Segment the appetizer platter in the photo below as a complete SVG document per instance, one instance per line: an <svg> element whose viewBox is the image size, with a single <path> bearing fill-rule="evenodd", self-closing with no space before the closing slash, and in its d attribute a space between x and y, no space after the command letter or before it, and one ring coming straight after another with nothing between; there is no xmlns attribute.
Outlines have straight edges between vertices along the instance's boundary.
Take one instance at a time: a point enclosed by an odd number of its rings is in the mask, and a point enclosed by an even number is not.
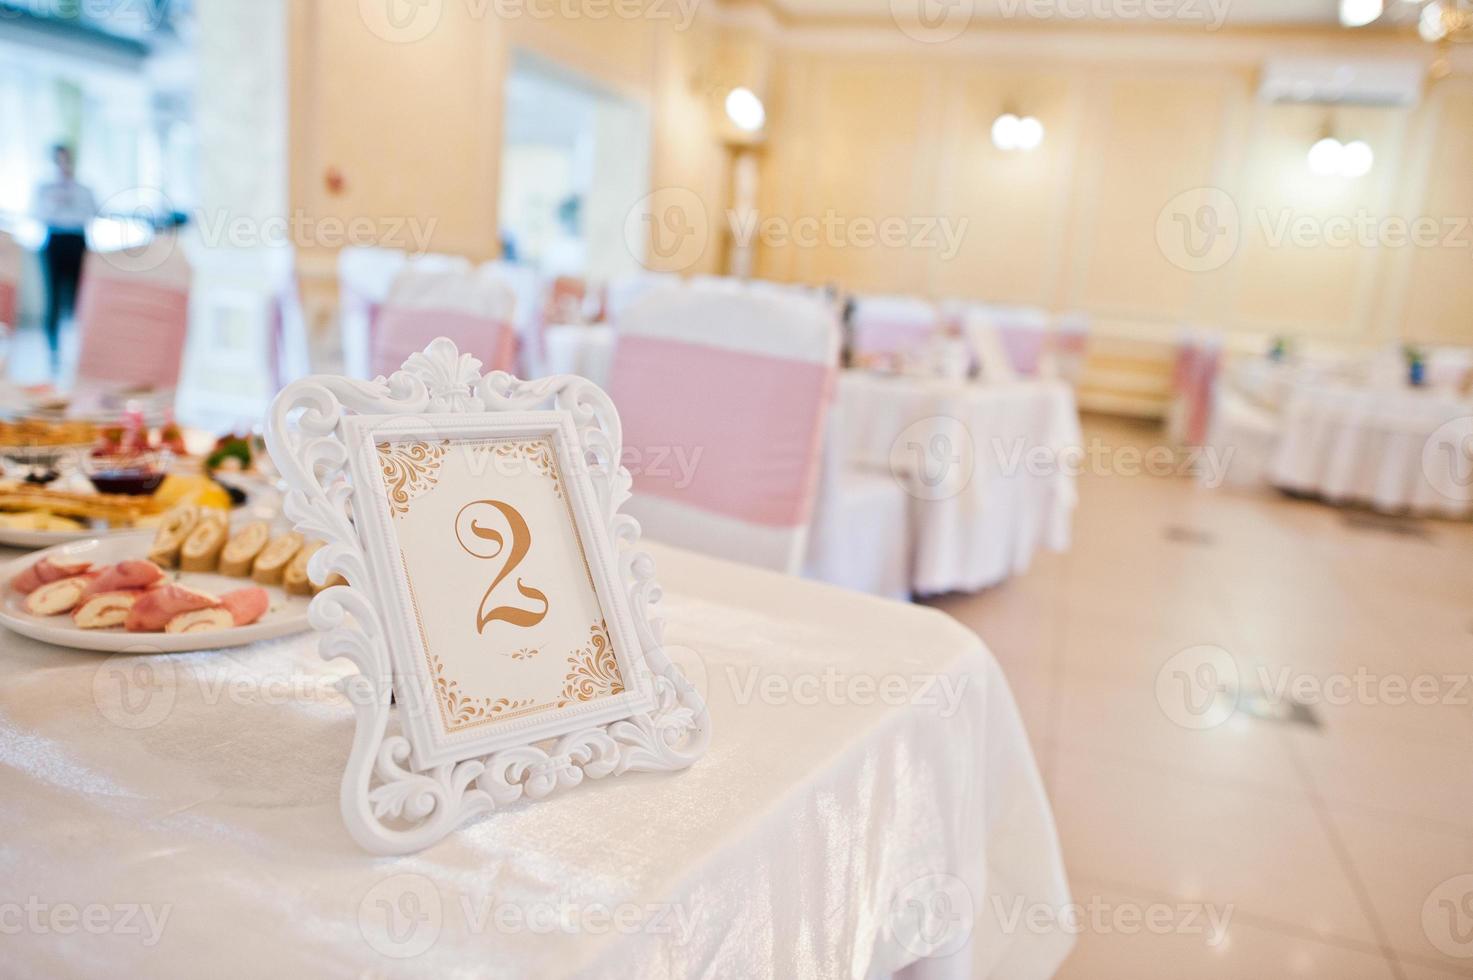
<svg viewBox="0 0 1473 980"><path fill-rule="evenodd" d="M155 531L89 539L60 545L13 561L0 570L5 595L0 604L0 623L23 635L62 646L108 652L189 652L235 646L307 630L307 609L312 595L333 583L316 586L308 577L306 564L322 543L305 541L297 532L274 529L266 520L245 520L232 527L225 512L188 504L168 512Z"/></svg>
<svg viewBox="0 0 1473 980"><path fill-rule="evenodd" d="M256 467L259 455L250 436L225 436L208 453L189 454L183 433L171 419L155 429L139 412L130 412L120 421L108 423L34 419L0 423L0 546L36 548L155 527L166 512L184 502L226 511L248 503L255 516L275 515L271 480Z"/></svg>

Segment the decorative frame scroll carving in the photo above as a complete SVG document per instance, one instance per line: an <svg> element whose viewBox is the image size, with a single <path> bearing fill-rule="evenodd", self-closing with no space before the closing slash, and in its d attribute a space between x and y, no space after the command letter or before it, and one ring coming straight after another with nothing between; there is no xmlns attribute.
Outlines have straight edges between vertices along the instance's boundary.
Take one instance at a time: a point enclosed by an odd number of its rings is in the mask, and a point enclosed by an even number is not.
<svg viewBox="0 0 1473 980"><path fill-rule="evenodd" d="M712 729L705 701L663 651L663 624L651 610L661 595L651 557L638 549L640 526L618 510L630 496L631 476L621 465L622 433L616 409L605 392L584 378L564 375L526 382L500 371L481 376L479 360L439 337L389 377L366 381L316 375L291 384L277 396L268 418L265 441L288 487L283 510L299 532L327 542L311 559L308 573L319 583L339 574L348 583L327 588L314 599L308 614L324 659L348 658L359 670L339 684L355 710L356 730L341 788L341 811L349 833L363 848L378 854L408 853L427 847L475 817L520 800L536 800L584 781L631 771L673 771L686 768L705 752ZM601 564L599 579L619 592L615 605L627 615L620 658L633 673L627 711L552 736L527 726L524 741L457 758L424 743L424 730L406 713L416 679L395 667L404 663L394 647L392 575L380 549L366 547L363 529L372 512L370 494L355 495L353 442L368 423L427 418L455 429L473 428L477 419L554 416L575 456L564 458L564 488L582 505L595 539L588 560Z"/></svg>

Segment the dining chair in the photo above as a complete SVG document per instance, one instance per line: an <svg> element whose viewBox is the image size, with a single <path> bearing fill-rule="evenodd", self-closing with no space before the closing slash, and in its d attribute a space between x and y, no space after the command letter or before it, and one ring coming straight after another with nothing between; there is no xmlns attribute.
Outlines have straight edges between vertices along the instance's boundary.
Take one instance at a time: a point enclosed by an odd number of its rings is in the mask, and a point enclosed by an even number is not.
<svg viewBox="0 0 1473 980"><path fill-rule="evenodd" d="M627 508L653 539L715 556L792 573L802 568L818 484L822 441L838 357L838 328L830 310L801 297L683 285L654 291L637 301L620 320L609 391L621 415L626 463L634 479L634 496Z"/></svg>
<svg viewBox="0 0 1473 980"><path fill-rule="evenodd" d="M20 282L22 277L23 254L21 248L12 236L0 230L0 330L14 330L18 323Z"/></svg>
<svg viewBox="0 0 1473 980"><path fill-rule="evenodd" d="M1017 379L1018 373L1004 344L992 311L985 306L975 305L970 307L962 314L964 334L980 369L978 378L985 382L1004 382Z"/></svg>
<svg viewBox="0 0 1473 980"><path fill-rule="evenodd" d="M879 357L901 357L924 346L938 330L942 323L941 311L930 302L916 297L902 296L856 296L850 324L853 352L860 359Z"/></svg>
<svg viewBox="0 0 1473 980"><path fill-rule="evenodd" d="M339 292L339 321L345 372L350 377L369 378L371 340L376 320L395 278L408 262L408 255L403 250L371 246L347 246L340 250L338 260Z"/></svg>
<svg viewBox="0 0 1473 980"><path fill-rule="evenodd" d="M516 373L522 378L536 378L548 373L546 363L546 340L542 333L542 318L545 310L546 294L549 285L538 271L530 265L502 260L494 260L483 264L480 268L486 274L502 282L512 292L514 299L513 323L517 338Z"/></svg>
<svg viewBox="0 0 1473 980"><path fill-rule="evenodd" d="M471 353L481 360L483 371L512 371L515 362L516 334L514 323L515 295L502 278L490 272L469 267L447 268L412 262L397 275L377 319L372 340L370 371L375 376L387 376L398 370L409 355L425 348L434 339L443 335L453 341L462 353Z"/></svg>
<svg viewBox="0 0 1473 980"><path fill-rule="evenodd" d="M114 389L172 389L178 386L188 329L192 271L175 236L161 234L143 247L115 252L86 254L77 303L76 321L79 338L76 377L77 388Z"/></svg>

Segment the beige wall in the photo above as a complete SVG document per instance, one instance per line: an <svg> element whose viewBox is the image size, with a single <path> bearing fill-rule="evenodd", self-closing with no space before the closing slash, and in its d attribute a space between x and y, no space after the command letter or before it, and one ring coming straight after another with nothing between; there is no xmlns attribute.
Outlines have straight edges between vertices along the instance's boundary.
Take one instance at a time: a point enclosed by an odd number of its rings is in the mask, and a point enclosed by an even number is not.
<svg viewBox="0 0 1473 980"><path fill-rule="evenodd" d="M372 220L385 230L401 219L434 223L428 249L483 260L498 255L497 211L504 81L515 50L526 50L594 80L650 109L653 185L689 187L704 200L719 200L725 190L726 150L711 125L707 93L700 88L700 66L710 60L717 38L707 16L685 26L670 20L542 20L530 16L498 20L492 3L444 2L435 29L407 44L386 39L359 16L360 4L328 0L294 0L290 27L292 207L312 219ZM335 248L310 239L299 244L304 293L319 328L328 326L335 289ZM691 269L713 271L720 256L712 225L712 242ZM343 175L342 191L330 193L325 176L333 168Z"/></svg>
<svg viewBox="0 0 1473 980"><path fill-rule="evenodd" d="M1296 244L1291 229L1337 217L1458 220L1473 212L1473 79L1465 72L1434 86L1414 109L1339 109L1265 105L1256 96L1259 68L1269 56L1429 56L1418 42L1332 32L1198 32L984 27L943 45L912 42L888 25L779 22L764 11L702 4L688 30L667 21L495 19L490 4L446 2L438 28L416 43L390 43L369 30L354 4L296 0L292 26L292 201L311 216L434 219L433 249L483 258L495 256L502 86L514 49L529 50L600 81L650 108L653 187L689 190L708 216L706 246L677 256L684 272L718 271L730 250L728 130L721 128L720 97L733 84L749 84L766 98L770 124L760 154L759 206L764 219L905 220L915 233L940 220L961 231L956 250L853 244L842 230L808 246L757 239L755 273L777 279L1084 310L1127 331L1195 324L1370 344L1398 337L1473 343L1473 229L1455 232L1461 248ZM1169 206L1178 194L1217 188L1237 211L1238 250L1205 270L1186 256ZM1371 141L1378 157L1372 175L1357 181L1325 181L1307 175L1304 153L1331 115L1339 132ZM1044 146L1031 154L1002 154L989 143L990 120L1006 108L1038 115L1048 127ZM333 250L308 247L302 267L326 289L333 276ZM323 177L329 166L343 171L345 190L329 195Z"/></svg>
<svg viewBox="0 0 1473 980"><path fill-rule="evenodd" d="M1084 310L1126 331L1194 323L1256 333L1287 332L1313 339L1375 344L1400 336L1428 341L1473 342L1473 229L1463 229L1452 246L1417 247L1297 242L1286 230L1340 216L1461 221L1473 211L1473 81L1464 75L1436 84L1414 110L1265 105L1257 99L1258 69L1266 57L1343 50L1351 56L1428 55L1414 42L1386 40L1348 46L1343 34L1238 34L1225 37L1136 32L979 31L951 43L921 44L853 26L791 27L777 57L763 170L763 214L795 221L806 216L946 218L967 228L956 255L827 241L811 247L763 242L756 263L761 275L812 282L835 281L857 290L907 292ZM1183 254L1168 206L1176 195L1201 188L1219 188L1237 210L1237 252L1206 269ZM1362 180L1326 180L1309 175L1304 154L1330 118L1344 138L1365 138L1377 151L1375 170ZM1033 153L1003 153L990 144L990 121L1008 108L1037 115L1047 126L1046 143Z"/></svg>

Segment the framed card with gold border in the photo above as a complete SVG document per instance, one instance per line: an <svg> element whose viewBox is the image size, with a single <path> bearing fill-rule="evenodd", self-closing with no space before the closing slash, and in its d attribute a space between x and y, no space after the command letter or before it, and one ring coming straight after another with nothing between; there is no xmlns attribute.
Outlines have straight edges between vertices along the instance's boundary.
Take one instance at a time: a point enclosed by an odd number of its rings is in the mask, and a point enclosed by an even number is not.
<svg viewBox="0 0 1473 980"><path fill-rule="evenodd" d="M638 550L638 524L617 510L630 494L617 414L606 394L585 379L567 376L525 382L500 372L481 377L477 360L442 338L409 358L401 372L370 382L321 375L296 382L277 396L267 428L268 446L289 487L284 510L300 531L327 541L308 566L314 581L346 580L318 594L309 613L326 657L349 656L360 671L344 685L358 715L357 734L342 789L344 819L356 840L378 853L399 853L425 846L483 810L629 770L676 770L690 765L710 741L710 725L704 702L661 647L661 624L650 611L659 594L650 558Z"/></svg>

